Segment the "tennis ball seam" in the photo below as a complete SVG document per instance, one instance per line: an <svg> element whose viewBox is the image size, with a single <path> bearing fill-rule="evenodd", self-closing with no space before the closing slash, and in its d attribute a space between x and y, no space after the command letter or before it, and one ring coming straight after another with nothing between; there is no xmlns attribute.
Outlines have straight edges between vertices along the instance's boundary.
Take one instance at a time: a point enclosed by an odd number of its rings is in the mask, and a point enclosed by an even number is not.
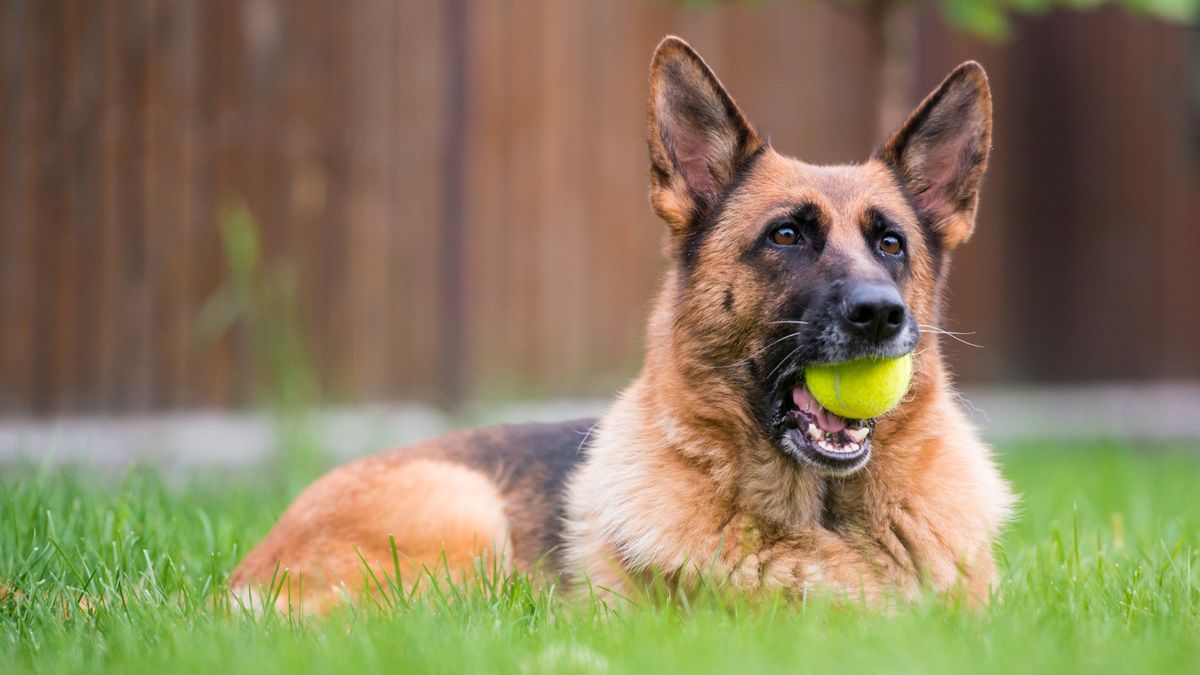
<svg viewBox="0 0 1200 675"><path fill-rule="evenodd" d="M835 396L840 407L845 408L850 407L844 399L843 400L841 389L841 370L835 368L834 373L834 384Z"/></svg>

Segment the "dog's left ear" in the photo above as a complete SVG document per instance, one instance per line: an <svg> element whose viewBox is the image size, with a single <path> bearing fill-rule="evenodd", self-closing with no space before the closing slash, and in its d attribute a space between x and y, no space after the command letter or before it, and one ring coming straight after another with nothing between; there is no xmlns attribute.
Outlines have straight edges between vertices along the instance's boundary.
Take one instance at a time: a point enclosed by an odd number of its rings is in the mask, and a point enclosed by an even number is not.
<svg viewBox="0 0 1200 675"><path fill-rule="evenodd" d="M648 139L651 163L651 201L657 213L677 232L684 231L696 216L715 205L726 185L732 180L739 168L765 145L708 66L685 41L670 35L662 41L655 52L651 68L648 107Z"/></svg>
<svg viewBox="0 0 1200 675"><path fill-rule="evenodd" d="M952 249L968 239L973 230L979 190L991 147L992 102L986 74L978 63L971 61L959 66L917 107L904 124L883 146L876 156L895 170L912 197L920 216L928 221L941 238L945 249Z"/></svg>

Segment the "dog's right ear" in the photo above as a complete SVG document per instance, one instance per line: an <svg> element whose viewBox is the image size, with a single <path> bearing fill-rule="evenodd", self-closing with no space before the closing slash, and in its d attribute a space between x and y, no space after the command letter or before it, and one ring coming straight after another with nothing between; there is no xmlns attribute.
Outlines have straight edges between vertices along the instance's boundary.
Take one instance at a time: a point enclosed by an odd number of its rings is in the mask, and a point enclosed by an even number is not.
<svg viewBox="0 0 1200 675"><path fill-rule="evenodd" d="M708 66L685 41L669 35L658 46L651 66L648 108L648 139L651 163L651 201L657 213L676 231L683 231L699 215L715 205L725 187L742 167L764 144Z"/></svg>
<svg viewBox="0 0 1200 675"><path fill-rule="evenodd" d="M920 215L940 237L943 247L949 251L968 239L974 228L979 191L991 147L992 101L986 73L977 62L965 62L957 68L917 107L904 124L875 155L892 168L909 192Z"/></svg>

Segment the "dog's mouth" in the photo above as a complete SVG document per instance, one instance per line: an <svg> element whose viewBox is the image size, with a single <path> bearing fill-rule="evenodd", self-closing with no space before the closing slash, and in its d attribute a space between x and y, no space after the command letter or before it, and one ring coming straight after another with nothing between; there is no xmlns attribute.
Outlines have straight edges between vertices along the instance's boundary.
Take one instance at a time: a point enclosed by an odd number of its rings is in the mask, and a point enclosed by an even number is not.
<svg viewBox="0 0 1200 675"><path fill-rule="evenodd" d="M783 396L776 424L780 447L786 454L827 474L847 475L861 469L870 459L872 437L875 429L875 420L852 420L841 417L825 409L808 390L802 381L791 388L791 396Z"/></svg>

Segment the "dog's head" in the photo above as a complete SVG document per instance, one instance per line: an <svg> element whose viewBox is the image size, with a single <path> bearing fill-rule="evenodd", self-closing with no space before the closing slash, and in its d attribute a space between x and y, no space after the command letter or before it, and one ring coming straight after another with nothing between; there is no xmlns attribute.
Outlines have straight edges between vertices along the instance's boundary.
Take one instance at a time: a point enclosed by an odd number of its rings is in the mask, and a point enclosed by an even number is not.
<svg viewBox="0 0 1200 675"><path fill-rule="evenodd" d="M702 59L684 41L669 37L658 47L651 69L648 122L652 206L670 227L669 325L661 328L678 369L715 416L733 417L790 456L825 473L846 474L863 467L869 459L875 420L845 420L823 409L807 391L802 377L806 366L868 357L896 357L915 351L923 328L936 323L939 289L949 253L968 238L974 226L977 195L990 147L991 103L985 72L974 62L961 65L919 105L899 130L863 165L815 166L779 154L762 140ZM740 403L733 414L723 403L732 397Z"/></svg>

